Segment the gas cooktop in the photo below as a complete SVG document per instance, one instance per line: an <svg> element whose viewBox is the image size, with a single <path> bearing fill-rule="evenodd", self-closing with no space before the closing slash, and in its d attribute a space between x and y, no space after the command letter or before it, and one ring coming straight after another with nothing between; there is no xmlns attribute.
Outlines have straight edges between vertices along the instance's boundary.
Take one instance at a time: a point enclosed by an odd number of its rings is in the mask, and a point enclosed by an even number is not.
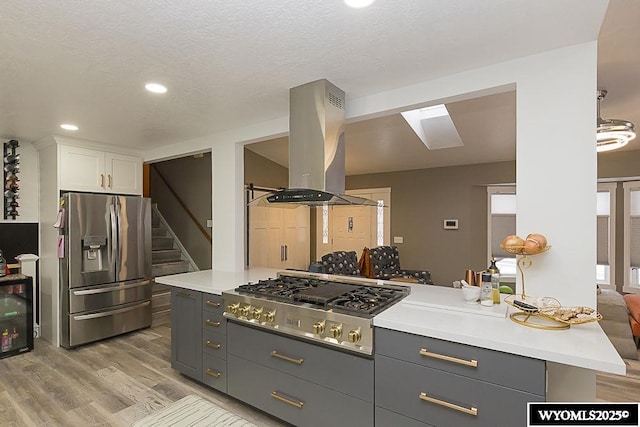
<svg viewBox="0 0 640 427"><path fill-rule="evenodd" d="M375 283L357 278L333 279L300 273L286 273L282 272L278 277L238 286L234 291L223 292L223 298L226 309L224 315L232 320L323 344L361 353L372 354L373 344L373 317L409 294L411 287L381 283Z"/></svg>

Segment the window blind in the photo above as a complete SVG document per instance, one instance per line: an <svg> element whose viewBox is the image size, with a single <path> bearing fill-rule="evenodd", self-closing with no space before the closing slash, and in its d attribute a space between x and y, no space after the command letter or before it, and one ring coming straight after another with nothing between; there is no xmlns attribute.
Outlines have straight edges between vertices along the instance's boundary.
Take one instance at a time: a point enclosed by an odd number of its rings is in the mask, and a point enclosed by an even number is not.
<svg viewBox="0 0 640 427"><path fill-rule="evenodd" d="M516 230L516 214L491 214L491 248L492 252L491 255L495 257L514 257L516 256L505 251L500 247L500 245L506 236L515 234Z"/></svg>
<svg viewBox="0 0 640 427"><path fill-rule="evenodd" d="M640 216L632 216L630 219L630 259L631 267L640 267Z"/></svg>

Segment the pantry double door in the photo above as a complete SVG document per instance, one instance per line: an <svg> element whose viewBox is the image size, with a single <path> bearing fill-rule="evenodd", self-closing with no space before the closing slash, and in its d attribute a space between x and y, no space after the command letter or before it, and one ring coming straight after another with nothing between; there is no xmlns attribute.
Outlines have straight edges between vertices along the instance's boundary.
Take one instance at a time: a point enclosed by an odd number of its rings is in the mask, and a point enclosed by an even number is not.
<svg viewBox="0 0 640 427"><path fill-rule="evenodd" d="M288 208L264 207L255 206L249 208L249 267L259 267L308 269L310 258L310 232L309 228L310 218L310 209L306 207Z"/></svg>

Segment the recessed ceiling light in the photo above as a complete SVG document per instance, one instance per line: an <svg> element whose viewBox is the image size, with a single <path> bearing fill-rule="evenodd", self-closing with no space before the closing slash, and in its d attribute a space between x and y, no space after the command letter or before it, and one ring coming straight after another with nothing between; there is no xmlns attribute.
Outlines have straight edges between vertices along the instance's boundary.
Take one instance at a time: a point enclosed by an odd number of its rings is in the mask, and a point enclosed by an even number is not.
<svg viewBox="0 0 640 427"><path fill-rule="evenodd" d="M71 124L62 124L59 126L63 129L71 131L76 131L79 129L78 126Z"/></svg>
<svg viewBox="0 0 640 427"><path fill-rule="evenodd" d="M350 7L355 8L363 8L371 5L374 1L375 0L344 0L345 4Z"/></svg>
<svg viewBox="0 0 640 427"><path fill-rule="evenodd" d="M149 83L145 84L145 89L151 92L156 93L162 94L167 92L167 88L163 85L156 83Z"/></svg>

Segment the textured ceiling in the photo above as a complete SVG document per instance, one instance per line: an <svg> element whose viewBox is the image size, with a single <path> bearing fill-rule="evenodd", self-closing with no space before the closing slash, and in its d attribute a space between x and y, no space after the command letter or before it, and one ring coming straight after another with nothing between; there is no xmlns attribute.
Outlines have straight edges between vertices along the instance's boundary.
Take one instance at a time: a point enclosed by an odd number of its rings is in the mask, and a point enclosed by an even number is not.
<svg viewBox="0 0 640 427"><path fill-rule="evenodd" d="M288 88L321 78L328 79L347 92L347 100L522 56L596 39L606 0L486 0L378 0L369 9L357 10L346 8L341 0L263 0L251 2L212 0L114 0L107 2L76 0L3 0L0 4L0 53L0 137L33 141L50 134L66 134L57 126L64 121L81 126L75 137L114 144L149 149L288 115ZM170 90L164 97L146 93L142 85L149 80L166 84Z"/></svg>

